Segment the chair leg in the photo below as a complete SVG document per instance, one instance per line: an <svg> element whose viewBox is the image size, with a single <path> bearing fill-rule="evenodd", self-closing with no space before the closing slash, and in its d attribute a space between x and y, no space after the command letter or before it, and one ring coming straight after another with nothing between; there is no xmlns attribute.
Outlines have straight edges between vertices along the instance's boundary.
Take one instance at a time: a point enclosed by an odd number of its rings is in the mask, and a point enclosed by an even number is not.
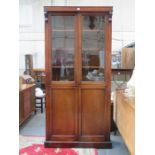
<svg viewBox="0 0 155 155"><path fill-rule="evenodd" d="M41 113L43 113L43 97L41 100Z"/></svg>
<svg viewBox="0 0 155 155"><path fill-rule="evenodd" d="M46 98L44 98L45 103L44 101L45 105L45 109L46 107Z"/></svg>
<svg viewBox="0 0 155 155"><path fill-rule="evenodd" d="M36 103L36 98L35 101L35 109L34 113L36 114L37 113L36 108L37 108Z"/></svg>

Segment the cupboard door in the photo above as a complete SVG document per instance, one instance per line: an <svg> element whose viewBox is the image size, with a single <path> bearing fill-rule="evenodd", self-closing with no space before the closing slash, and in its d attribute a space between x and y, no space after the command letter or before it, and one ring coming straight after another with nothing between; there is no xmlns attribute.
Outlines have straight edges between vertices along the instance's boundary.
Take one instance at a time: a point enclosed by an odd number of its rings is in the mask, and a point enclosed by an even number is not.
<svg viewBox="0 0 155 155"><path fill-rule="evenodd" d="M105 140L105 132L106 134L105 127L106 113L105 92L106 88L105 87L105 17L103 16L96 15L89 14L91 15L84 15L80 18L82 19L81 26L82 27L81 32L81 81L79 85L80 89L80 108L81 114L79 123L80 129L80 140L83 141L94 141L101 142Z"/></svg>
<svg viewBox="0 0 155 155"><path fill-rule="evenodd" d="M51 89L50 105L50 109L48 109L51 114L50 121L51 132L50 136L53 141L73 141L77 139L77 101L76 68L77 68L76 61L77 56L76 31L76 18L74 15L70 14L66 14L60 15L61 14L56 14L52 16L51 17L51 51L52 49L51 58L51 87L50 85Z"/></svg>

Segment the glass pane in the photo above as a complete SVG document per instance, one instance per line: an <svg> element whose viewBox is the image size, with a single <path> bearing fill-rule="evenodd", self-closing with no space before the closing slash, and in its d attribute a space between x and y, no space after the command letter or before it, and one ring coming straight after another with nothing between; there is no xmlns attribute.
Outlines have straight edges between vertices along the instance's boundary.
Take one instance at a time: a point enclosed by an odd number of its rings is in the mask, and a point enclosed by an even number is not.
<svg viewBox="0 0 155 155"><path fill-rule="evenodd" d="M74 60L75 56L74 41L75 37L74 24L74 17L72 16L54 16L53 15L51 23L52 21L52 80L55 81L73 81L74 79Z"/></svg>
<svg viewBox="0 0 155 155"><path fill-rule="evenodd" d="M105 54L104 49L104 24L105 24L103 16L84 16L83 19L82 41L82 80L85 81L103 81L104 79L104 58Z"/></svg>

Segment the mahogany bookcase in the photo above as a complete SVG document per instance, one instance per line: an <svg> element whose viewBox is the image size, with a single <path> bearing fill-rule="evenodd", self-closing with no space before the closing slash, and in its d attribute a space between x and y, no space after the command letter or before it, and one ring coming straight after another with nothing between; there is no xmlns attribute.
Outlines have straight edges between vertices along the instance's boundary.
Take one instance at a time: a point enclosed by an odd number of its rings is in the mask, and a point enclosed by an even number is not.
<svg viewBox="0 0 155 155"><path fill-rule="evenodd" d="M45 16L45 64L46 78L45 82L46 88L46 134L45 147L84 147L107 148L111 148L112 146L110 139L110 108L111 104L110 100L111 86L111 47L112 15L112 7L101 7L61 6L44 6Z"/></svg>

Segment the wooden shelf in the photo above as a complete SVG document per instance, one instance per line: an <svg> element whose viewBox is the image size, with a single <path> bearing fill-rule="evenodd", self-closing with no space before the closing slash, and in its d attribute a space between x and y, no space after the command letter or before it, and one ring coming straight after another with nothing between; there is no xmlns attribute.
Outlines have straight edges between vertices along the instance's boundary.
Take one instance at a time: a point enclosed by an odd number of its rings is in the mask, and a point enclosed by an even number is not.
<svg viewBox="0 0 155 155"><path fill-rule="evenodd" d="M52 68L56 68L61 69L63 67L61 66L52 66ZM74 68L74 66L64 66L64 68Z"/></svg>
<svg viewBox="0 0 155 155"><path fill-rule="evenodd" d="M120 68L112 68L112 71L127 71L132 72L134 70L132 69Z"/></svg>
<svg viewBox="0 0 155 155"><path fill-rule="evenodd" d="M97 66L82 66L82 68L89 68L87 69L91 68L90 69L96 68L101 69L105 69L103 67Z"/></svg>
<svg viewBox="0 0 155 155"><path fill-rule="evenodd" d="M132 69L118 68L113 68L110 70L115 71L127 71L131 72L134 70ZM39 69L33 69L33 71L38 72L45 72L45 69L43 68ZM90 67L95 68L99 68L99 66L84 66L81 68L89 68L87 67L92 68ZM61 68L61 66L53 66L53 68ZM70 68L73 68L75 66L70 66ZM68 68L68 67L67 66L67 68Z"/></svg>
<svg viewBox="0 0 155 155"><path fill-rule="evenodd" d="M41 68L34 68L33 71L36 72L45 72L45 69Z"/></svg>
<svg viewBox="0 0 155 155"><path fill-rule="evenodd" d="M52 32L75 32L75 30L73 29L53 29Z"/></svg>
<svg viewBox="0 0 155 155"><path fill-rule="evenodd" d="M88 29L84 29L81 31L86 32L104 32L104 28L103 30L97 29L91 29L93 30Z"/></svg>
<svg viewBox="0 0 155 155"><path fill-rule="evenodd" d="M103 67L97 66L82 66L83 69L88 69L86 68L90 69L94 69L92 68L96 69L94 68L101 69L105 69ZM61 69L63 67L59 66L53 66L53 68ZM66 66L68 67L64 66L64 68L74 68L74 66Z"/></svg>
<svg viewBox="0 0 155 155"><path fill-rule="evenodd" d="M100 51L100 49L98 48L82 48L82 51L86 50L89 51Z"/></svg>
<svg viewBox="0 0 155 155"><path fill-rule="evenodd" d="M51 50L56 51L54 50L63 51L61 52L66 51L72 51L76 49L74 48L54 48ZM82 48L82 50L95 51L99 51L101 49L97 48Z"/></svg>
<svg viewBox="0 0 155 155"><path fill-rule="evenodd" d="M51 50L55 51L62 52L74 51L76 49L74 48L54 48Z"/></svg>
<svg viewBox="0 0 155 155"><path fill-rule="evenodd" d="M52 32L75 32L75 30L73 29L52 29ZM81 31L86 32L104 32L104 28L103 30L99 29L91 29L93 30L89 29L84 29Z"/></svg>

